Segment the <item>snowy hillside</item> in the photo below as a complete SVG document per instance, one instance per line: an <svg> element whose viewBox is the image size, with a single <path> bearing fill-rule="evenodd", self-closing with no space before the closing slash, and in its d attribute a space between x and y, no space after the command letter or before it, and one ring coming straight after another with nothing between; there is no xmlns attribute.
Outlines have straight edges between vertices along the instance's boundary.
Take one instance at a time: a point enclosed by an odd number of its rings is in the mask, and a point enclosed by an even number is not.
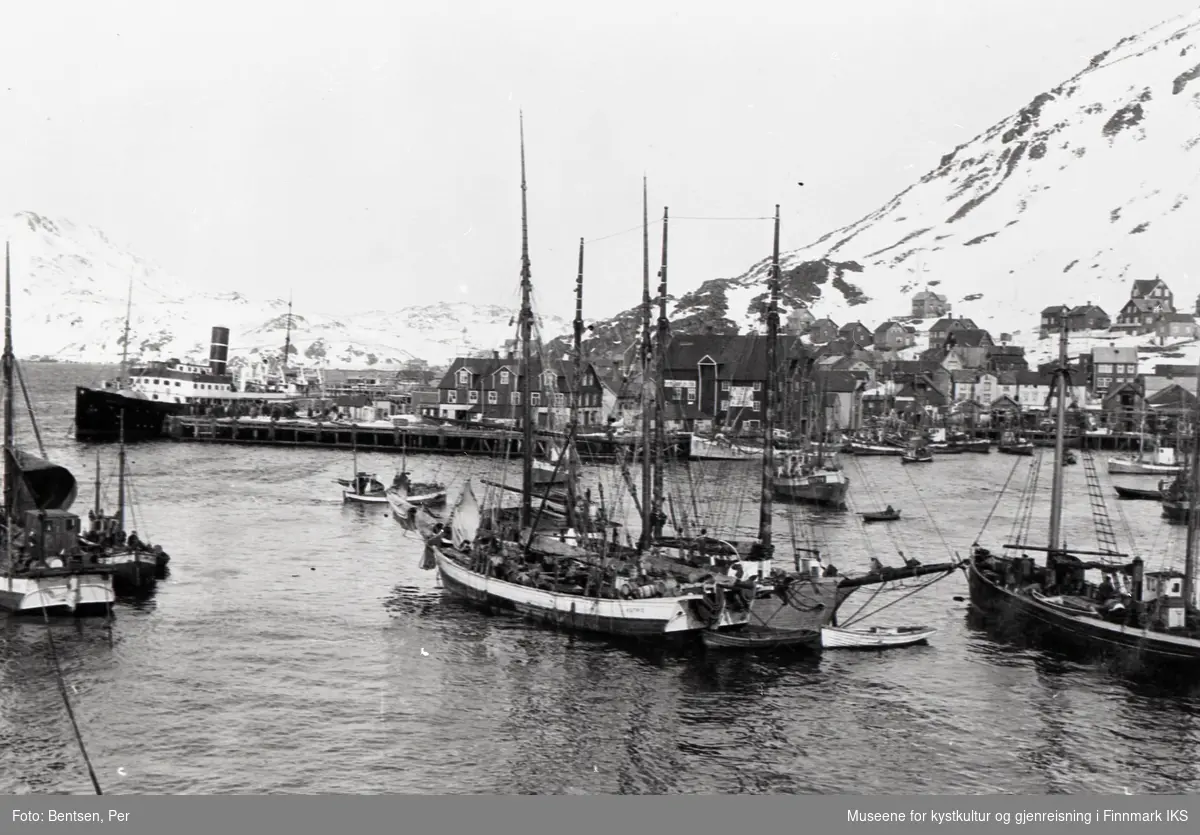
<svg viewBox="0 0 1200 835"><path fill-rule="evenodd" d="M233 358L281 352L285 343L287 299L256 299L240 293L212 293L203 284L186 282L113 244L101 230L24 211L1 223L11 247L14 347L19 357L48 357L64 361L109 362L120 361L129 283L134 282L129 349L132 359L206 358L212 325L230 327L230 354ZM490 351L515 334L510 309L457 302L335 317L294 308L292 342L296 352L311 364L328 367L387 369L416 357L438 364L464 352ZM566 323L554 317L543 317L543 329L556 334L568 329Z"/></svg>
<svg viewBox="0 0 1200 835"><path fill-rule="evenodd" d="M1053 89L1034 96L1029 105L943 156L935 169L867 216L783 257L785 307L805 302L817 317L830 316L840 324L859 319L870 328L911 311L911 296L927 286L948 298L954 315L967 316L994 333L1010 332L1018 343L1033 344L1040 310L1054 304L1096 303L1114 317L1129 297L1132 280L1160 276L1173 288L1178 309L1192 311L1200 286L1200 68L1200 16L1200 11L1159 25L1094 57L1083 71ZM683 329L757 329L768 261L764 259L740 278L711 280L676 301L673 319L683 321Z"/></svg>

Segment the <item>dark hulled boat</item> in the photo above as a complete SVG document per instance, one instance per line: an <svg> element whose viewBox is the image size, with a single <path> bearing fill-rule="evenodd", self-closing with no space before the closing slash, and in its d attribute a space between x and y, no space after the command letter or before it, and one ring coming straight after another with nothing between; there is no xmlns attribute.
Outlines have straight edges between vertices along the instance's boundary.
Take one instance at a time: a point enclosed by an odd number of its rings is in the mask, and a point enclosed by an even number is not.
<svg viewBox="0 0 1200 835"><path fill-rule="evenodd" d="M1007 636L1019 636L1072 647L1089 655L1115 656L1128 670L1158 669L1161 665L1200 667L1200 612L1196 610L1194 585L1197 514L1194 502L1189 502L1187 548L1184 571L1166 570L1147 572L1141 558L1118 562L1127 556L1110 551L1069 550L1062 540L1063 468L1065 397L1058 400L1054 470L1048 547L1042 548L1019 544L1004 546L1012 550L1046 553L1045 566L1038 566L1026 552L1014 557L997 554L977 545L973 548L967 572L972 605L989 627ZM1065 316L1061 326L1059 367L1055 381L1060 391L1065 387L1067 332ZM1105 581L1097 585L1085 579L1087 570L1102 572ZM1193 479L1199 450L1193 450ZM1099 557L1103 559L1085 561L1079 557Z"/></svg>

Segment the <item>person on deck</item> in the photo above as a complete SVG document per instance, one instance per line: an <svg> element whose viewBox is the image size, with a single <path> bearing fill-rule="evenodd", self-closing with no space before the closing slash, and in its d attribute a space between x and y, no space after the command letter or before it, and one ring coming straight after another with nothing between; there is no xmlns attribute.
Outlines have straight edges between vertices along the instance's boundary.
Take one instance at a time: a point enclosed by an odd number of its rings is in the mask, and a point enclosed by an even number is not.
<svg viewBox="0 0 1200 835"><path fill-rule="evenodd" d="M128 537L127 546L130 550L140 550L142 543L138 536L136 531L131 531Z"/></svg>
<svg viewBox="0 0 1200 835"><path fill-rule="evenodd" d="M1109 575L1105 574L1101 583L1097 589L1096 597L1099 602L1103 603L1108 601L1117 595L1116 589L1110 579Z"/></svg>

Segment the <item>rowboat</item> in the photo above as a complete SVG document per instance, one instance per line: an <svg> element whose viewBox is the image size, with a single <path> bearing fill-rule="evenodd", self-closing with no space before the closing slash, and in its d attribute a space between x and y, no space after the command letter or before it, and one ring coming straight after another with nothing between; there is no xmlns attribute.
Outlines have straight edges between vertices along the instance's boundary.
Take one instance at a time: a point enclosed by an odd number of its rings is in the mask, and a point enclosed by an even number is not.
<svg viewBox="0 0 1200 835"><path fill-rule="evenodd" d="M923 643L938 630L925 626L903 626L893 627L879 626L858 628L822 627L821 632L821 643L824 648L859 649L879 649L905 647Z"/></svg>
<svg viewBox="0 0 1200 835"><path fill-rule="evenodd" d="M901 516L901 511L890 508L880 511L864 512L860 514L864 522L873 522L892 521L899 520Z"/></svg>

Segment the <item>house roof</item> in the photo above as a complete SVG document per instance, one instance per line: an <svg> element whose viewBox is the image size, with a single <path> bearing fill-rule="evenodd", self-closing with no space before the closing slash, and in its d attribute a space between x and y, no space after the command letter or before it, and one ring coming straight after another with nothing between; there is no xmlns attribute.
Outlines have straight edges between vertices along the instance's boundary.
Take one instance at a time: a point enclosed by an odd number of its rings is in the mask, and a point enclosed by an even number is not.
<svg viewBox="0 0 1200 835"><path fill-rule="evenodd" d="M952 381L957 382L975 382L977 376L975 372L967 369L952 370L950 373Z"/></svg>
<svg viewBox="0 0 1200 835"><path fill-rule="evenodd" d="M467 369L472 375L472 386L476 377L486 377L506 368L510 370L520 378L520 361L515 359L495 358L458 357L454 360L443 375L438 388L457 388L457 382L455 377L461 369ZM535 375L541 374L544 367L555 372L556 377L570 381L574 376L575 371L572 363L554 359L546 361L536 357L531 362L530 367ZM585 364L584 371L585 383L590 378L589 371L595 374L595 368L589 364Z"/></svg>
<svg viewBox="0 0 1200 835"><path fill-rule="evenodd" d="M1103 309L1096 305L1090 303L1077 306L1071 309L1069 315L1072 316L1084 316L1092 314L1097 314L1103 316L1107 316L1107 314Z"/></svg>
<svg viewBox="0 0 1200 835"><path fill-rule="evenodd" d="M1010 408L1015 410L1019 410L1019 404L1011 397L1007 395L1002 395L992 400L991 407L994 410L998 408Z"/></svg>
<svg viewBox="0 0 1200 835"><path fill-rule="evenodd" d="M1128 300L1122 310L1126 310L1132 308L1140 312L1153 312L1162 308L1162 300L1148 298L1136 297Z"/></svg>
<svg viewBox="0 0 1200 835"><path fill-rule="evenodd" d="M1137 348L1133 346L1127 347L1097 346L1092 349L1092 363L1136 363L1138 359Z"/></svg>
<svg viewBox="0 0 1200 835"><path fill-rule="evenodd" d="M1001 345L992 345L987 348L988 357L1007 356L1024 358L1025 354L1025 348L1021 346Z"/></svg>
<svg viewBox="0 0 1200 835"><path fill-rule="evenodd" d="M836 329L839 327L835 321L828 317L823 317L815 320L812 324L815 327L821 326L825 323L829 323L831 325Z"/></svg>
<svg viewBox="0 0 1200 835"><path fill-rule="evenodd" d="M1194 406L1197 400L1196 395L1187 388L1176 383L1172 383L1147 397L1147 403L1152 406L1165 406L1169 405Z"/></svg>
<svg viewBox="0 0 1200 835"><path fill-rule="evenodd" d="M1065 305L1060 304L1045 308L1040 312L1043 316L1059 314L1070 309Z"/></svg>
<svg viewBox="0 0 1200 835"><path fill-rule="evenodd" d="M846 324L839 328L839 334L847 333L855 329L860 329L865 330L869 333L871 332L859 321L855 321Z"/></svg>
<svg viewBox="0 0 1200 835"><path fill-rule="evenodd" d="M996 376L997 380L1000 385L1017 385L1017 372L1012 370L1004 370L997 372Z"/></svg>
<svg viewBox="0 0 1200 835"><path fill-rule="evenodd" d="M939 294L931 290L923 290L913 296L913 301L923 301L930 300L945 301L946 297Z"/></svg>
<svg viewBox="0 0 1200 835"><path fill-rule="evenodd" d="M1161 283L1160 279L1156 277L1155 279L1146 279L1136 280L1133 282L1132 295L1135 298L1143 296L1151 292Z"/></svg>
<svg viewBox="0 0 1200 835"><path fill-rule="evenodd" d="M953 330L948 337L948 342L951 338L956 345L964 347L985 347L982 343L992 341L990 333L987 330L976 328Z"/></svg>
<svg viewBox="0 0 1200 835"><path fill-rule="evenodd" d="M717 365L717 376L721 379L763 379L766 375L766 338L758 335L721 335L713 334L693 335L675 335L668 344L665 361L667 369L695 369L703 360L709 359ZM777 356L781 358L799 358L808 353L797 339L784 339L778 347Z"/></svg>
<svg viewBox="0 0 1200 835"><path fill-rule="evenodd" d="M880 335L885 333L893 327L902 327L896 322L889 320L878 326L874 331L874 335Z"/></svg>
<svg viewBox="0 0 1200 835"><path fill-rule="evenodd" d="M1195 324L1195 317L1191 314L1177 312L1175 313L1169 313L1164 316L1158 321L1172 323L1186 323Z"/></svg>
<svg viewBox="0 0 1200 835"><path fill-rule="evenodd" d="M977 327L975 323L971 319L962 317L945 317L936 321L930 328L931 331L942 330L947 330L952 328L959 329L973 329Z"/></svg>
<svg viewBox="0 0 1200 835"><path fill-rule="evenodd" d="M822 372L814 376L817 387L828 393L839 392L852 392L857 390L862 382L860 378L848 371L834 371Z"/></svg>
<svg viewBox="0 0 1200 835"><path fill-rule="evenodd" d="M1016 384L1023 386L1049 386L1053 378L1051 374L1038 371L1026 370L1013 371L1016 380Z"/></svg>

